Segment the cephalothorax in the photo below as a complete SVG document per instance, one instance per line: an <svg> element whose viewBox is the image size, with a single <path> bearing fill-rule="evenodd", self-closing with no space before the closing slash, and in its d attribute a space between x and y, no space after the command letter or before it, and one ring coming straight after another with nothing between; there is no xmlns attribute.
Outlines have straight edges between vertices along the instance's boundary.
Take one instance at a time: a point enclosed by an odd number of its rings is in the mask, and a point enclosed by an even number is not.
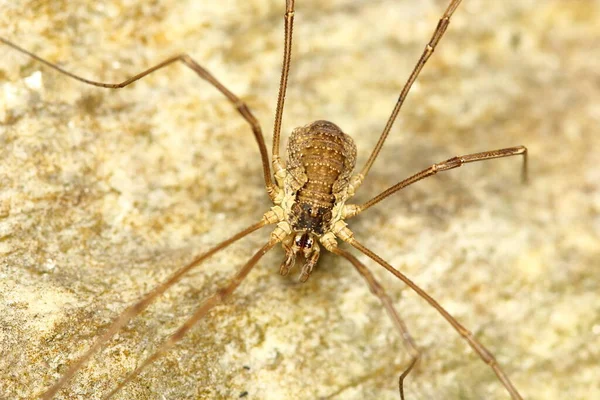
<svg viewBox="0 0 600 400"><path fill-rule="evenodd" d="M294 0L286 0L285 35L283 65L273 133L272 163L273 175L261 127L247 105L223 85L210 73L187 54L176 55L120 83L105 83L89 80L73 74L21 48L8 40L0 38L1 42L68 76L91 85L109 88L122 88L157 70L176 62L181 62L222 93L248 123L257 142L261 157L266 190L274 205L259 221L206 251L178 270L166 281L149 292L136 303L124 310L86 353L74 362L55 384L40 396L44 399L51 399L100 347L129 321L148 307L150 303L183 277L186 273L214 254L243 237L267 225L276 225L267 243L257 251L229 282L201 304L193 315L161 345L155 353L142 363L105 397L110 397L173 346L211 309L232 294L264 254L280 242L285 250L285 257L279 272L285 276L296 263L298 256L303 259L299 281L307 281L318 260L321 247L348 260L365 280L374 294L379 298L410 353L411 360L399 379L400 396L404 399L403 382L419 358L420 354L415 343L386 293L367 267L349 252L338 247L338 239L347 243L367 256L401 280L439 312L493 371L513 399L521 399L520 395L491 353L465 328L428 294L403 274L357 240L345 221L359 214L405 187L439 172L457 168L467 163L517 155L523 156L523 178L526 178L527 148L519 146L458 156L432 165L399 182L363 204L348 203L371 169L414 82L447 29L451 17L462 0L451 0L399 96L388 120L369 158L358 174L352 174L356 161L356 148L351 138L332 122L317 121L294 130L289 141L287 163L282 162L279 153L280 131L291 56Z"/></svg>

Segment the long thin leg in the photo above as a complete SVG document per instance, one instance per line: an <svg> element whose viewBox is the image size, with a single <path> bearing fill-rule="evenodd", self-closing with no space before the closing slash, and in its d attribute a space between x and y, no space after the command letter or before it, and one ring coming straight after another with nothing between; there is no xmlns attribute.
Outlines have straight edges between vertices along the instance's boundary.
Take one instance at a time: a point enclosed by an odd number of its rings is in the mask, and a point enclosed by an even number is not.
<svg viewBox="0 0 600 400"><path fill-rule="evenodd" d="M294 17L294 0L286 0L286 11L284 16L285 24L284 55L283 59L279 90L274 124L273 141L272 156L274 165L279 165L280 161L279 149L280 145L280 135L282 118L290 66ZM275 174L279 171L275 170Z"/></svg>
<svg viewBox="0 0 600 400"><path fill-rule="evenodd" d="M402 90L395 106L374 149L361 172L363 178L367 175L371 167L378 155L404 102L413 84L444 34L450 22L450 18L459 5L462 0L452 0L440 20L430 40L426 46L421 56L409 77Z"/></svg>
<svg viewBox="0 0 600 400"><path fill-rule="evenodd" d="M514 147L496 150L477 153L454 157L440 163L435 164L400 182L392 186L370 200L361 205L349 205L351 211L348 212L348 217L354 216L362 212L398 191L416 182L441 172L460 167L464 164L474 162L519 155L523 156L522 177L523 182L527 182L527 148L523 146L518 146Z"/></svg>
<svg viewBox="0 0 600 400"><path fill-rule="evenodd" d="M246 277L263 255L265 254L277 244L277 240L271 240L261 248L242 268L226 286L218 289L216 293L204 301L194 314L161 345L156 351L131 373L114 389L104 399L109 399L128 383L141 373L141 372L179 342L191 328L213 308L217 305L223 303L226 298L230 296Z"/></svg>
<svg viewBox="0 0 600 400"><path fill-rule="evenodd" d="M230 91L222 84L209 72L195 61L188 54L182 54L171 57L152 67L147 69L120 83L104 83L86 79L72 73L36 55L1 37L0 42L1 42L61 73L81 82L98 87L116 89L123 88L140 79L162 68L178 61L180 61L195 72L203 79L207 81L223 94L233 105L240 114L248 123L252 130L259 148L262 161L265 185L270 196L275 187L272 180L268 155L262 131L258 121L248 107L247 104Z"/></svg>
<svg viewBox="0 0 600 400"><path fill-rule="evenodd" d="M489 350L475 338L471 332L464 327L435 300L403 274L394 268L388 263L372 251L364 246L352 237L347 237L345 241L375 261L401 280L439 312L452 326L468 343L471 347L480 357L483 361L491 367L498 378L510 394L513 400L522 400L522 398L510 380Z"/></svg>
<svg viewBox="0 0 600 400"><path fill-rule="evenodd" d="M106 342L134 317L138 315L146 309L154 300L182 278L189 271L211 256L240 239L268 224L265 220L264 220L241 231L229 238L223 241L197 257L192 261L172 274L167 280L153 289L135 304L127 308L115 319L102 336L98 338L94 344L89 348L85 354L75 361L56 383L41 396L41 400L50 400L100 348Z"/></svg>
<svg viewBox="0 0 600 400"><path fill-rule="evenodd" d="M408 366L399 377L399 389L401 400L404 400L404 394L403 387L404 380L416 364L420 357L420 353L416 344L404 322L400 317L395 308L390 298L368 268L350 253L335 246L332 252L345 258L351 263L366 281L372 293L379 298L388 314L402 338L407 349L411 356L411 360Z"/></svg>

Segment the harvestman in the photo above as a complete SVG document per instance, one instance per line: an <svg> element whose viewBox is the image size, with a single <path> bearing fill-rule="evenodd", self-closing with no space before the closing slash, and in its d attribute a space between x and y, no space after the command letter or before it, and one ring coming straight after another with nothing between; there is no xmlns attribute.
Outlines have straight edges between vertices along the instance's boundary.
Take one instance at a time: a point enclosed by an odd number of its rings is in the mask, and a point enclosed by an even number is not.
<svg viewBox="0 0 600 400"><path fill-rule="evenodd" d="M411 361L399 378L400 397L404 399L403 382L420 357L418 348L381 285L363 263L349 252L338 247L337 239L344 241L366 255L401 280L438 311L468 343L484 362L489 365L514 400L522 398L491 353L465 328L429 295L404 275L358 241L345 222L407 186L437 173L459 167L466 163L518 155L523 155L523 180L527 179L527 148L519 146L459 156L435 164L394 185L363 204L346 204L360 186L379 153L412 85L448 27L452 15L462 0L452 0L443 15L406 83L375 147L360 173L352 175L355 164L356 147L352 139L331 122L321 120L293 130L290 138L287 164L282 161L279 152L281 123L290 65L294 11L294 0L286 0L285 33L283 64L274 125L272 155L273 179L264 139L260 125L246 104L224 86L211 74L186 54L174 56L120 83L115 84L92 81L73 74L0 37L1 42L74 79L92 85L107 88L122 88L165 66L180 61L225 95L251 127L260 151L267 193L274 204L261 220L213 247L176 272L166 281L145 295L140 301L123 311L86 353L72 364L68 370L54 385L41 395L41 399L51 399L100 347L131 319L148 307L150 303L183 277L189 271L214 254L247 235L267 225L276 224L267 243L262 246L227 284L202 303L195 313L160 346L158 350L146 360L112 391L106 397L110 398L148 366L173 346L212 308L221 303L234 292L264 254L280 243L285 251L285 257L279 272L285 276L295 264L298 253L304 260L299 280L306 282L319 258L320 244L327 250L348 260L365 280L371 290L380 300L411 355Z"/></svg>

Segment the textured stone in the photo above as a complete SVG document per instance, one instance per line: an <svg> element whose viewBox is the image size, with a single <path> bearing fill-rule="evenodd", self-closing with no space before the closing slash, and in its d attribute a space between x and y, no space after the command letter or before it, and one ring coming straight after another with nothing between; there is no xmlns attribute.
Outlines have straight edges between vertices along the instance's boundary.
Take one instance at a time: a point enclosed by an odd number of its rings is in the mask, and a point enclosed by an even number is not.
<svg viewBox="0 0 600 400"><path fill-rule="evenodd" d="M520 158L474 164L431 178L404 190L349 223L357 237L427 290L492 351L526 399L600 399L600 293L598 286L600 259L600 56L600 1L502 1L467 0L459 8L444 39L415 86L357 200L362 202L416 171L456 155L522 144L530 148L530 185L519 184ZM0 46L0 399L30 399L51 385L117 314L191 258L227 236L257 220L270 205L263 187L259 157L250 129L218 92L181 65L173 65L120 92L90 87L60 75L5 46ZM350 265L326 255L307 284L277 274L283 253L279 248L264 258L227 304L218 307L175 348L116 396L120 399L232 399L247 393L247 399L398 399L397 378L408 358L382 307ZM87 78L117 82L177 52L186 51L249 103L270 139L281 62L284 1L148 1L86 2L38 1L0 2L0 35ZM286 137L293 128L318 119L329 119L356 139L359 167L365 162L405 81L444 8L446 1L312 1L297 2L293 60L283 126ZM125 328L56 397L63 399L98 399L138 365L267 239L267 228L208 260ZM382 281L423 351L423 360L407 381L407 399L505 399L509 397L496 377L436 311L384 271L362 257Z"/></svg>

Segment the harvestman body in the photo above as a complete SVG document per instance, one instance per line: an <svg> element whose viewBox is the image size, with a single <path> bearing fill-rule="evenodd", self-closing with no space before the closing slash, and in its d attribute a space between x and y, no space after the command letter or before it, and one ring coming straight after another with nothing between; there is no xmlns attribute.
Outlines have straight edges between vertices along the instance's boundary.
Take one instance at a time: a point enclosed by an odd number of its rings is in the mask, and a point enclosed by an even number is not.
<svg viewBox="0 0 600 400"><path fill-rule="evenodd" d="M178 61L182 62L226 96L250 125L259 147L267 193L275 205L258 222L217 245L174 273L167 281L156 287L138 302L126 309L84 355L73 363L68 370L54 385L40 396L44 399L52 398L97 350L132 318L140 313L157 297L163 293L186 273L206 259L241 238L267 225L276 224L269 240L242 268L229 283L207 299L189 319L163 343L161 347L105 397L111 397L155 360L172 347L212 308L233 293L262 256L280 242L286 252L279 272L285 276L296 263L298 253L303 260L299 279L303 282L308 279L319 257L321 247L348 260L366 281L373 293L379 298L395 325L413 358L399 379L400 398L404 399L403 381L419 359L419 351L395 309L391 300L366 266L350 253L338 247L338 239L348 243L399 278L437 310L445 318L492 369L513 399L521 399L520 395L491 353L466 329L432 298L404 275L355 239L345 220L357 215L394 193L411 184L440 172L459 167L465 163L518 155L524 156L523 176L526 180L527 148L520 146L454 157L433 165L398 183L361 205L346 204L360 186L378 155L389 132L412 85L448 27L450 18L462 0L452 0L439 22L437 27L403 89L388 121L371 155L360 173L353 175L356 156L356 147L352 139L331 122L317 121L294 130L289 141L287 164L282 161L279 154L279 137L290 63L294 14L294 0L286 0L285 35L283 66L274 127L272 156L273 180L268 155L260 125L245 103L232 93L207 71L186 54L175 56L121 83L113 84L91 81L75 75L19 47L6 39L0 38L1 42L72 78L92 85L109 88L122 88L161 68Z"/></svg>

